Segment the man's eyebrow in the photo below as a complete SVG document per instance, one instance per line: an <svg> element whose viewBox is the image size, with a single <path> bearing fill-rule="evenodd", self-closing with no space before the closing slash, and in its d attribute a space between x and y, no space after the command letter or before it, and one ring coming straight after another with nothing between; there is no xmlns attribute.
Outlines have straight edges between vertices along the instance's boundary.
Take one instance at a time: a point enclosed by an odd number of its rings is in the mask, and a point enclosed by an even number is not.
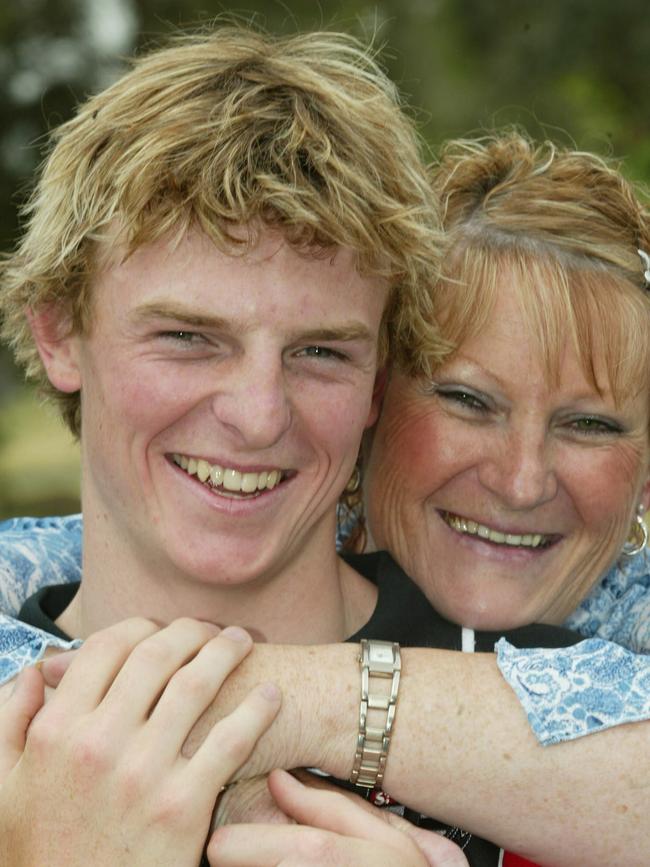
<svg viewBox="0 0 650 867"><path fill-rule="evenodd" d="M231 328L232 324L222 317L195 311L180 305L157 302L152 302L138 307L133 311L132 318L135 323L143 322L149 320L160 319L172 321L179 321L195 327L212 328Z"/></svg>
<svg viewBox="0 0 650 867"><path fill-rule="evenodd" d="M151 302L138 307L133 311L132 318L135 323L157 319L181 322L193 327L233 331L233 321L221 317L196 311L177 304L161 302ZM327 327L305 330L293 330L290 336L291 341L310 342L324 342L343 341L347 342L358 340L372 343L376 343L376 336L364 323L354 321L331 327Z"/></svg>
<svg viewBox="0 0 650 867"><path fill-rule="evenodd" d="M353 322L334 327L301 331L297 331L291 336L296 340L304 342L311 342L350 341L359 340L376 343L376 336L368 327L361 323Z"/></svg>

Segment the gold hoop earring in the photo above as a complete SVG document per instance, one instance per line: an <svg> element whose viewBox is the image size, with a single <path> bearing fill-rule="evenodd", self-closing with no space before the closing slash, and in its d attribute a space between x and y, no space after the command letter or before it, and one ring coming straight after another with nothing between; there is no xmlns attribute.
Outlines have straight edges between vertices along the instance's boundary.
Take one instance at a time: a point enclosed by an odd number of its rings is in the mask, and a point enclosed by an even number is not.
<svg viewBox="0 0 650 867"><path fill-rule="evenodd" d="M646 548L649 537L648 527L644 518L644 508L640 506L631 529L629 536L623 547L622 552L625 556L632 557L640 553Z"/></svg>
<svg viewBox="0 0 650 867"><path fill-rule="evenodd" d="M356 463L354 469L350 478L344 489L344 493L348 494L352 494L356 493L359 489L361 482L361 475L359 467Z"/></svg>

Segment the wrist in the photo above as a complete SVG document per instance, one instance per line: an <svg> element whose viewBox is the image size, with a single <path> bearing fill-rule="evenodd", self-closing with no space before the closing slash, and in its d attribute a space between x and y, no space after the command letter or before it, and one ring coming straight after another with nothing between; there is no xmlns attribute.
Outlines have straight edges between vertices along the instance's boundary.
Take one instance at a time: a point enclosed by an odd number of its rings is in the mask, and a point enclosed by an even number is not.
<svg viewBox="0 0 650 867"><path fill-rule="evenodd" d="M235 778L245 778L270 771L274 768L317 767L337 777L348 778L351 772L358 730L359 712L359 648L357 644L309 646L256 644L248 657L230 676L221 689L218 698L194 727L185 744L184 751L189 756L197 749L215 722L234 709L254 686L265 681L275 682L283 694L281 710L269 730L261 737L251 758L239 770Z"/></svg>

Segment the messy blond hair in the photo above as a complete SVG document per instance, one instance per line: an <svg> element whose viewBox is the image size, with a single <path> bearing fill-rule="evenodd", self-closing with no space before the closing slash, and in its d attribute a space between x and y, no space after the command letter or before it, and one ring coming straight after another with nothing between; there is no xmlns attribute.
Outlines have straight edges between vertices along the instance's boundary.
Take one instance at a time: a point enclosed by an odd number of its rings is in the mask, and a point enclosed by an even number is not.
<svg viewBox="0 0 650 867"><path fill-rule="evenodd" d="M588 380L597 387L594 365L595 351L602 352L614 398L619 401L650 387L650 297L638 248L650 254L650 221L644 198L623 177L615 164L597 156L545 142L538 145L516 129L474 140L452 141L442 148L432 182L441 207L446 240L444 276L434 295L434 306L442 333L452 349L479 332L488 319L505 272L517 292L527 326L539 344L550 377L557 381L563 348L567 339L575 347Z"/></svg>
<svg viewBox="0 0 650 867"><path fill-rule="evenodd" d="M229 26L175 38L168 46L141 57L119 81L81 106L76 116L53 133L53 146L25 212L27 226L21 245L1 266L0 313L4 315L2 334L13 347L18 361L57 403L69 427L80 433L79 394L63 395L49 386L24 314L52 303L65 306L71 332L85 333L90 325L92 277L98 266L98 246L113 239L116 224L128 251L196 224L223 250L233 253L255 243L255 227L279 229L293 246L310 249L344 245L355 250L361 271L388 280L393 290L385 317L381 350L385 356L390 338L397 354L414 336L436 356L436 335L430 330L430 291L438 276L440 243L433 199L414 126L401 107L397 90L384 74L369 50L349 35L320 32L276 38L249 28ZM241 226L249 227L248 237L242 242Z"/></svg>

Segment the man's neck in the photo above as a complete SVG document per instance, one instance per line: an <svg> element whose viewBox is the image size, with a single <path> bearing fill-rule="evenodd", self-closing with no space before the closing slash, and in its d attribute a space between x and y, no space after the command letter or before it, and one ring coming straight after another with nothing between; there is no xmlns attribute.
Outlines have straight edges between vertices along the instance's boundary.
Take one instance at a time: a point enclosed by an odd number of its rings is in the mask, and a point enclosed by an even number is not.
<svg viewBox="0 0 650 867"><path fill-rule="evenodd" d="M266 575L241 585L229 585L225 580L199 581L178 571L153 552L129 551L128 543L110 544L111 534L104 531L101 536L93 531L92 521L86 519L84 542L84 579L75 599L56 622L70 636L83 638L117 621L134 616L145 616L165 624L182 615L226 625L240 625L249 630L256 640L290 644L328 643L343 640L358 630L370 618L376 602L376 588L338 557L333 544L333 527L323 527L307 547L278 573Z"/></svg>

